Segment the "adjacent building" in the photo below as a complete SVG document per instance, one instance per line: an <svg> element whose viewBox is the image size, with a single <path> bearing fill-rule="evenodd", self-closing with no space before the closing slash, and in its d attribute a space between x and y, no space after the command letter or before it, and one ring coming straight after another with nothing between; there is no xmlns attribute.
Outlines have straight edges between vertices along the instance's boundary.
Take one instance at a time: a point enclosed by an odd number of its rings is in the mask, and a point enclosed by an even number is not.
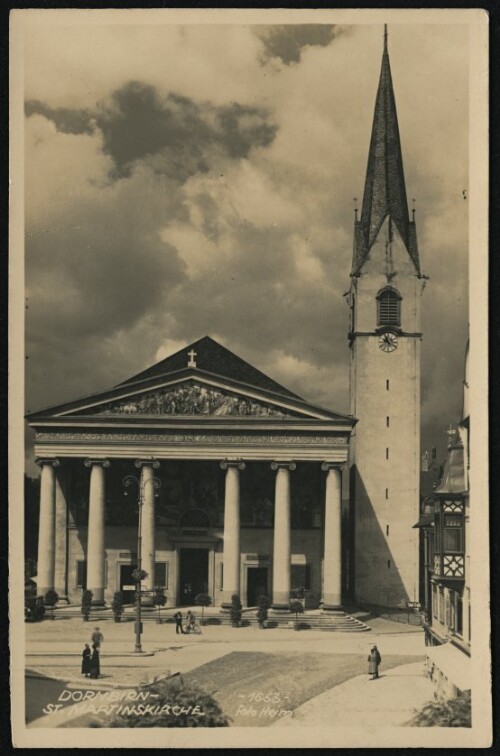
<svg viewBox="0 0 500 756"><path fill-rule="evenodd" d="M423 531L424 543L424 606L428 672L435 682L440 692L449 697L470 688L471 622L470 555L469 523L470 519L469 494L469 432L468 385L468 349L467 351L462 419L457 429L450 427L448 448L441 478L433 491L423 500L421 516L418 524Z"/></svg>

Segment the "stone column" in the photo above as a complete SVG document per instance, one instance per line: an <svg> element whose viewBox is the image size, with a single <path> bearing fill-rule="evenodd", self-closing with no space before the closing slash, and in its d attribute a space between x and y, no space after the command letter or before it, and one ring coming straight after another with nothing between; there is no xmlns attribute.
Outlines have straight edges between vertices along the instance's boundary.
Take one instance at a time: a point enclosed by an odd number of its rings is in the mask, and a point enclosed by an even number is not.
<svg viewBox="0 0 500 756"><path fill-rule="evenodd" d="M276 471L274 521L273 572L273 597L272 608L276 610L288 610L290 598L291 578L291 549L290 472L296 469L296 465L292 462L273 462L270 467Z"/></svg>
<svg viewBox="0 0 500 756"><path fill-rule="evenodd" d="M340 609L342 604L341 559L341 499L342 477L341 468L338 464L322 463L322 470L327 471L326 484L325 509L324 551L323 574L323 610L329 610Z"/></svg>
<svg viewBox="0 0 500 756"><path fill-rule="evenodd" d="M91 469L90 476L89 509L87 543L87 589L93 592L92 605L104 605L105 569L105 476L104 469L110 466L108 459L86 459L84 462L85 466Z"/></svg>
<svg viewBox="0 0 500 756"><path fill-rule="evenodd" d="M240 596L240 497L239 472L245 469L245 464L241 461L221 461L221 469L226 470L224 516L223 555L223 593L222 610L228 610L231 605L231 597L235 594Z"/></svg>
<svg viewBox="0 0 500 756"><path fill-rule="evenodd" d="M139 515L140 519L141 553L141 568L148 573L146 578L142 582L143 590L153 591L155 586L155 504L156 492L159 482L154 476L154 469L159 469L159 460L136 460L135 465L141 469L140 486L140 510ZM144 596L142 600L143 606L153 606L153 596Z"/></svg>
<svg viewBox="0 0 500 756"><path fill-rule="evenodd" d="M41 468L40 499L39 528L37 569L37 595L44 595L50 590L54 590L55 558L55 468L59 466L59 459L40 459L36 462Z"/></svg>
<svg viewBox="0 0 500 756"><path fill-rule="evenodd" d="M68 600L67 567L68 552L67 549L68 527L68 513L66 493L67 479L63 469L59 468L56 473L55 482L55 574L54 578L55 590L58 594L60 598Z"/></svg>

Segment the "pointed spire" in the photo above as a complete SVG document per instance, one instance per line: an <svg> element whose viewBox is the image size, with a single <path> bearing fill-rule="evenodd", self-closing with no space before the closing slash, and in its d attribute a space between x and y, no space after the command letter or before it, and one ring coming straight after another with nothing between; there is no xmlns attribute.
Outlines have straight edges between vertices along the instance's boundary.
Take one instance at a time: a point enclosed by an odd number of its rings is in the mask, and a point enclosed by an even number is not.
<svg viewBox="0 0 500 756"><path fill-rule="evenodd" d="M409 218L400 139L389 57L387 25L384 25L384 44L380 77L376 99L361 216L355 231L355 242L353 266L353 274L357 273L365 260L383 222L388 215L398 230L419 273L419 263L415 227Z"/></svg>

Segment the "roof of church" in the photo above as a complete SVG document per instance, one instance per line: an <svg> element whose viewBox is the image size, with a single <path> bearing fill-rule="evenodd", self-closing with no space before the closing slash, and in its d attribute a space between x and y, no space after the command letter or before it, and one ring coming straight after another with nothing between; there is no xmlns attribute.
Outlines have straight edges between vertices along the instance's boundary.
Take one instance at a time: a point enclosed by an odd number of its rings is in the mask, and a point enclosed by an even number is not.
<svg viewBox="0 0 500 756"><path fill-rule="evenodd" d="M201 370L238 381L262 389L297 399L302 398L284 387L213 339L209 336L205 336L143 371L122 382L118 386L123 386L140 381L159 376L165 376L183 369L189 366L190 358L190 352L194 354L195 366Z"/></svg>
<svg viewBox="0 0 500 756"><path fill-rule="evenodd" d="M129 401L132 395L144 396L145 392L154 390L160 385L178 385L182 382L195 381L224 384L226 389L243 396L250 390L251 394L259 393L264 404L269 403L295 419L302 417L346 423L351 427L357 421L352 417L311 403L279 384L207 335L156 364L107 390L60 405L49 407L26 415L30 423L52 418L57 418L94 414L99 409L106 409L111 402ZM165 414L180 414L170 411ZM270 413L262 413L267 417Z"/></svg>
<svg viewBox="0 0 500 756"><path fill-rule="evenodd" d="M375 106L361 216L355 223L352 275L358 274L387 215L396 227L403 240L418 273L420 272L415 222L409 219L402 155L396 107L387 43L387 28L384 30L384 46L380 76Z"/></svg>

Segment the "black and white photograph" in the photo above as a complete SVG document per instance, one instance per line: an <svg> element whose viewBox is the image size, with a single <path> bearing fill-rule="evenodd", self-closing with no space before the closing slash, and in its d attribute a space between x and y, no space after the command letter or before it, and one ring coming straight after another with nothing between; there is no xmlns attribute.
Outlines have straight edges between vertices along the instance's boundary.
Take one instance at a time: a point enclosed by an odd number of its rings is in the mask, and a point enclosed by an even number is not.
<svg viewBox="0 0 500 756"><path fill-rule="evenodd" d="M487 425L487 203L488 17L481 10L420 10L78 10L18 10L11 13L10 447L9 458L11 673L14 744L21 747L487 747L491 742Z"/></svg>

